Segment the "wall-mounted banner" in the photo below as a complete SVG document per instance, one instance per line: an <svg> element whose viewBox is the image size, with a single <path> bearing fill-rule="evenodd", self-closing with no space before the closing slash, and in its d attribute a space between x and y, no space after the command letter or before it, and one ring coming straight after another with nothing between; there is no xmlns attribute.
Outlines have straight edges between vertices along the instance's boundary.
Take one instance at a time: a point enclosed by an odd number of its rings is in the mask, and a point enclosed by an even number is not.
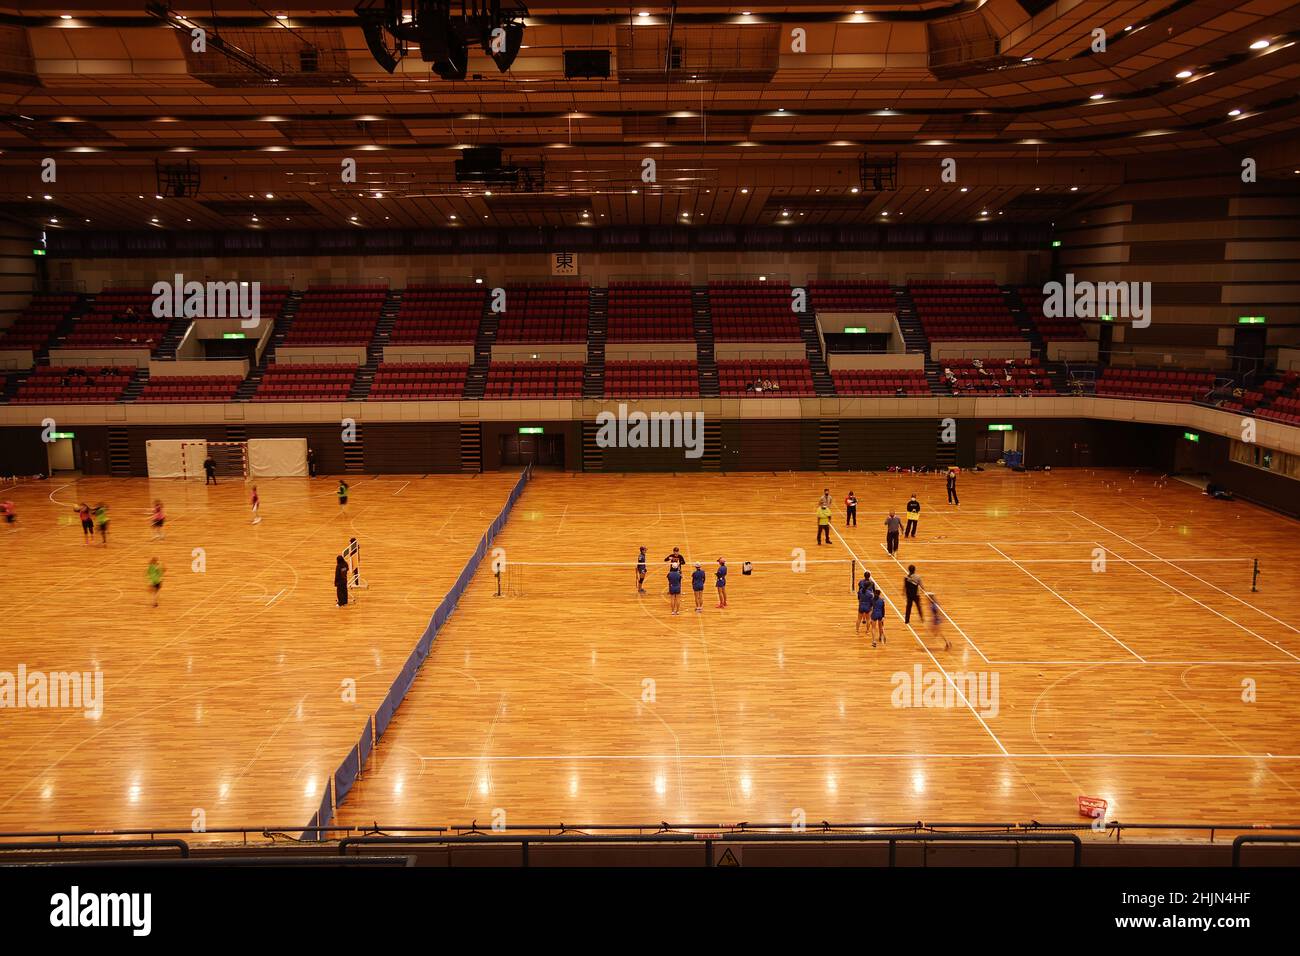
<svg viewBox="0 0 1300 956"><path fill-rule="evenodd" d="M575 276L579 275L576 255L571 253L554 253L550 254L551 262L551 276Z"/></svg>

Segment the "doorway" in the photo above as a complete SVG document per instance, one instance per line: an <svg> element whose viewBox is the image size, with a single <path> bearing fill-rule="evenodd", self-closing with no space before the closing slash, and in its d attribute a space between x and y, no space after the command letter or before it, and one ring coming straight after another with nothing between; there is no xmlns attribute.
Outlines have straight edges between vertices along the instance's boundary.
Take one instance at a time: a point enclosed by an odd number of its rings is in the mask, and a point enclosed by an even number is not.
<svg viewBox="0 0 1300 956"><path fill-rule="evenodd" d="M523 466L529 464L539 467L552 467L561 469L565 468L565 448L563 435L530 435L504 434L499 437L499 447L502 466Z"/></svg>

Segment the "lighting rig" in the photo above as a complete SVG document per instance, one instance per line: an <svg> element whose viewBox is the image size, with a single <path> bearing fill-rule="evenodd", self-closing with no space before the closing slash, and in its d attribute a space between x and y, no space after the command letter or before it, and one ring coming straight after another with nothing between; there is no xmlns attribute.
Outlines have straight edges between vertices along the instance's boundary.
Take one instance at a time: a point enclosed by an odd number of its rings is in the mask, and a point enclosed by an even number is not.
<svg viewBox="0 0 1300 956"><path fill-rule="evenodd" d="M521 47L528 10L520 0L363 0L356 8L367 45L378 64L392 74L411 46L418 46L422 61L430 63L434 72L443 79L464 79L467 71L469 46L477 43L502 72L508 71Z"/></svg>

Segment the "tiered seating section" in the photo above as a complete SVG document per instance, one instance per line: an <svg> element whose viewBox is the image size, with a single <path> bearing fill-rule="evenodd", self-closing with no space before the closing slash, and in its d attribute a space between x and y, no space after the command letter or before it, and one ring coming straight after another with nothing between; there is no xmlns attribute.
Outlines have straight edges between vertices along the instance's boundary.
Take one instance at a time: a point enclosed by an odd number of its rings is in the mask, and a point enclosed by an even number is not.
<svg viewBox="0 0 1300 956"><path fill-rule="evenodd" d="M389 342L393 344L475 344L484 307L486 291L481 285L411 285L403 293L400 311L396 319Z"/></svg>
<svg viewBox="0 0 1300 956"><path fill-rule="evenodd" d="M287 346L367 346L373 337L382 306L388 293L387 285L360 285L356 286L311 286L305 293L283 344Z"/></svg>
<svg viewBox="0 0 1300 956"><path fill-rule="evenodd" d="M611 282L608 292L607 313L607 342L635 342L694 341L694 329L691 286L684 282Z"/></svg>
<svg viewBox="0 0 1300 956"><path fill-rule="evenodd" d="M519 363L495 362L489 367L485 397L491 399L534 397L575 398L582 396L583 364L576 362L554 362L532 361Z"/></svg>
<svg viewBox="0 0 1300 956"><path fill-rule="evenodd" d="M751 281L722 281L709 283L708 291L715 340L749 342L802 342L799 318L792 310L793 302L790 285L786 283Z"/></svg>
<svg viewBox="0 0 1300 956"><path fill-rule="evenodd" d="M1214 375L1209 372L1187 371L1166 371L1150 369L1134 369L1109 367L1105 369L1097 384L1097 396L1139 399L1153 401L1191 402L1203 398L1214 385Z"/></svg>
<svg viewBox="0 0 1300 956"><path fill-rule="evenodd" d="M836 393L843 396L861 395L894 396L901 394L908 396L929 396L931 392L924 369L907 370L847 370L831 371Z"/></svg>
<svg viewBox="0 0 1300 956"><path fill-rule="evenodd" d="M468 370L468 365L448 363L383 363L379 365L367 399L378 401L395 401L451 399L463 396Z"/></svg>
<svg viewBox="0 0 1300 956"><path fill-rule="evenodd" d="M718 360L719 387L722 396L785 397L800 397L815 395L811 369L807 360ZM769 382L775 385L776 389L768 389L762 382Z"/></svg>
<svg viewBox="0 0 1300 956"><path fill-rule="evenodd" d="M696 361L676 361L619 361L606 363L604 393L607 398L624 398L648 396L699 396L698 366Z"/></svg>
<svg viewBox="0 0 1300 956"><path fill-rule="evenodd" d="M76 295L51 295L38 293L11 326L0 332L0 350L11 349L23 349L38 351L47 345L51 337L76 302Z"/></svg>
<svg viewBox="0 0 1300 956"><path fill-rule="evenodd" d="M1277 372L1260 384L1258 388L1244 391L1240 397L1224 401L1220 406L1226 410L1242 412L1263 418L1280 421L1290 424L1300 424L1300 371Z"/></svg>
<svg viewBox="0 0 1300 956"><path fill-rule="evenodd" d="M928 339L933 342L979 340L1024 340L1006 304L1002 291L994 283L977 280L920 280L909 282L909 290L919 320Z"/></svg>
<svg viewBox="0 0 1300 956"><path fill-rule="evenodd" d="M943 375L955 394L966 393L1028 395L1056 395L1056 389L1048 374L1036 359L990 359L955 359L943 361ZM953 378L948 377L950 371Z"/></svg>
<svg viewBox="0 0 1300 956"><path fill-rule="evenodd" d="M496 342L504 344L586 343L590 297L587 285L548 283L528 283L506 286L505 311L500 314Z"/></svg>
<svg viewBox="0 0 1300 956"><path fill-rule="evenodd" d="M135 348L157 349L172 320L154 317L152 310L155 297L149 289L115 289L109 288L97 294L90 310L77 321L63 343L63 347L81 349Z"/></svg>
<svg viewBox="0 0 1300 956"><path fill-rule="evenodd" d="M896 298L888 283L882 280L810 280L808 284L809 302L814 312L897 312Z"/></svg>
<svg viewBox="0 0 1300 956"><path fill-rule="evenodd" d="M252 401L291 401L302 402L343 401L347 398L359 367L354 364L292 365L270 364L266 370Z"/></svg>
<svg viewBox="0 0 1300 956"><path fill-rule="evenodd" d="M132 367L126 366L79 368L40 366L33 369L11 401L12 404L73 404L114 402L121 396L136 370Z"/></svg>
<svg viewBox="0 0 1300 956"><path fill-rule="evenodd" d="M1043 303L1045 298L1040 287L1022 286L1017 290L1030 320L1045 341L1074 340L1086 340L1088 337L1079 319L1068 317L1047 318L1043 312Z"/></svg>
<svg viewBox="0 0 1300 956"><path fill-rule="evenodd" d="M239 376L151 376L135 401L142 402L182 403L187 402L231 402L243 378Z"/></svg>

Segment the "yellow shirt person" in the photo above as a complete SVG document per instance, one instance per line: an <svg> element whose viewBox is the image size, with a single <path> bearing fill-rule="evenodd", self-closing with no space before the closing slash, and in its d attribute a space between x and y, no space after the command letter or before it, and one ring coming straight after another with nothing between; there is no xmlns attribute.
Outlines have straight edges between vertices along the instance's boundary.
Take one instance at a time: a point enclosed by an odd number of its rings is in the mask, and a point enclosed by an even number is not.
<svg viewBox="0 0 1300 956"><path fill-rule="evenodd" d="M824 538L826 544L830 545L830 529L831 509L824 503L817 508L817 519L818 523L817 536L817 543L821 544Z"/></svg>

